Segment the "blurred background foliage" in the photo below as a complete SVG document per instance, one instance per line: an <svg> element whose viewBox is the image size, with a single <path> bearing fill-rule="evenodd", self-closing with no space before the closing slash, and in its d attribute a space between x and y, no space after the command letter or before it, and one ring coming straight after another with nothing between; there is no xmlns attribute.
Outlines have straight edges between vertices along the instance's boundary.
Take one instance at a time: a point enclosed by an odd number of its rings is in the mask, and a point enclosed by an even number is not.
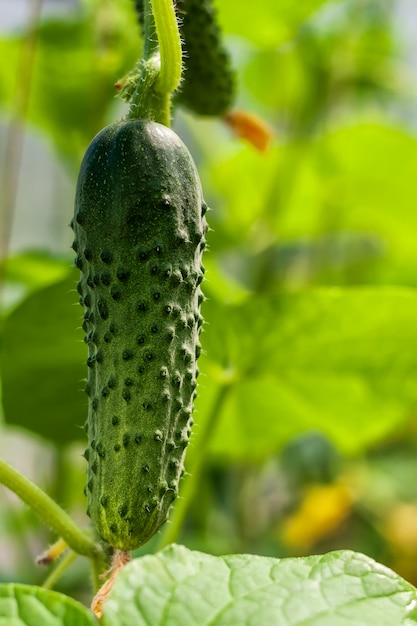
<svg viewBox="0 0 417 626"><path fill-rule="evenodd" d="M201 119L184 110L176 111L174 125L196 159L211 212L204 312L206 319L193 441L186 461L195 473L183 483L185 498L175 514L167 536L191 547L214 553L247 552L288 557L348 547L371 555L417 585L417 245L416 49L413 34L417 20L416 6L404 0L261 0L255 5L234 0L218 2L219 19L236 68L239 89L237 106L263 117L275 134L269 151L263 155L231 135L220 119ZM77 272L73 269L69 229L76 176L85 147L100 128L123 115L126 106L115 97L114 85L134 64L142 48L131 0L12 0L2 3L0 90L1 258L2 304L0 356L3 412L0 455L34 478L85 526L83 439L87 399L82 391L86 357L75 290ZM28 510L3 489L0 505L0 579L39 583L46 575L32 564L52 538ZM63 578L60 588L80 597L88 577L84 562L79 559ZM141 550L152 551L161 539L156 538Z"/></svg>

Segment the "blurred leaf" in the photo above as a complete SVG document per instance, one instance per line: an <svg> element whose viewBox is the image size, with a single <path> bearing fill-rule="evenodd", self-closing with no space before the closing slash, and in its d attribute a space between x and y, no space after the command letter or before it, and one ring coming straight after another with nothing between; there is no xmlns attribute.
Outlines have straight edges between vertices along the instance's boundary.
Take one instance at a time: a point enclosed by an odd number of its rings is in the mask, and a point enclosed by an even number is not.
<svg viewBox="0 0 417 626"><path fill-rule="evenodd" d="M16 67L18 62L19 50L19 41L16 39L0 38L0 57L9 61L2 64L0 74L0 106L4 108L7 101L11 99L13 93L16 88Z"/></svg>
<svg viewBox="0 0 417 626"><path fill-rule="evenodd" d="M315 142L300 164L285 210L276 215L276 225L282 236L293 237L308 232L313 234L338 230L352 230L377 234L386 245L385 274L384 278L389 281L400 270L402 279L414 285L417 258L414 233L417 229L416 211L417 193L413 174L417 166L417 140L400 129L381 126L374 124L363 124L358 126L340 129Z"/></svg>
<svg viewBox="0 0 417 626"><path fill-rule="evenodd" d="M65 595L37 587L26 585L9 584L0 586L0 626L38 626L42 624L46 626L92 626L98 623L91 612L82 605Z"/></svg>
<svg viewBox="0 0 417 626"><path fill-rule="evenodd" d="M70 19L49 19L42 22L37 29L36 50L31 87L28 119L48 132L61 153L78 164L83 152L94 135L106 125L109 107L115 104L115 82L134 65L140 54L141 45L132 2L123 0L115 5L111 2L89 2L90 6ZM24 35L0 41L0 51L8 54L8 67L14 62L12 77L8 70L0 72L0 95L3 107L14 111L17 94L16 77L18 73L19 57L25 43ZM25 87L19 84L19 90Z"/></svg>
<svg viewBox="0 0 417 626"><path fill-rule="evenodd" d="M254 50L248 59L244 72L245 81L251 94L255 94L259 101L277 111L280 126L286 125L291 133L297 134L306 120L313 129L324 115L340 109L342 102L354 103L358 107L366 94L374 103L381 94L394 93L398 80L392 69L392 57L395 53L392 43L392 33L388 26L389 12L387 3L369 2L366 9L362 3L355 0L349 3L328 3L329 10L320 12L316 20L312 20L297 31L297 36L290 44ZM306 3L299 3L297 7L304 7Z"/></svg>
<svg viewBox="0 0 417 626"><path fill-rule="evenodd" d="M225 150L220 142L218 151L211 151L200 168L204 186L218 194L219 198L212 202L213 210L209 215L210 223L214 230L213 235L209 233L211 250L215 251L235 245L254 245L270 241L274 234L263 227L262 219L270 202L271 188L275 190L277 173L289 155L275 146L266 154L261 154L242 145L236 146L232 153L230 149ZM232 180L240 182L235 185L229 185ZM274 213L278 211L274 197Z"/></svg>
<svg viewBox="0 0 417 626"><path fill-rule="evenodd" d="M214 255L209 255L204 260L204 266L210 277L210 290L212 294L220 300L228 302L240 302L248 296L248 291L234 281L230 280L216 263L216 259Z"/></svg>
<svg viewBox="0 0 417 626"><path fill-rule="evenodd" d="M259 101L268 106L278 109L283 116L287 113L286 109L296 105L295 98L301 104L308 95L308 83L307 68L303 66L297 46L289 46L274 50L261 50L251 56L245 70L245 78L252 93L254 93Z"/></svg>
<svg viewBox="0 0 417 626"><path fill-rule="evenodd" d="M3 287L4 291L2 295L2 313L8 312L32 291L53 283L69 274L70 270L70 261L66 259L55 257L45 252L33 250L9 258L0 265L0 271L4 271L5 277L5 281Z"/></svg>
<svg viewBox="0 0 417 626"><path fill-rule="evenodd" d="M205 304L205 315L208 322L202 341L206 354L200 364L203 373L197 403L197 419L206 420L213 403L206 399L213 396L213 388L230 385L219 418L219 424L212 442L212 452L227 458L258 459L279 450L293 435L310 430L319 430L333 441L340 450L348 454L356 453L386 436L405 420L416 403L417 395L414 382L417 374L417 294L413 289L343 289L313 290L295 294L284 293L279 296L253 297L242 304L226 306L210 300Z"/></svg>
<svg viewBox="0 0 417 626"><path fill-rule="evenodd" d="M215 235L210 240L213 251L243 245L249 251L258 251L270 246L274 236L282 243L300 240L302 244L324 236L354 233L358 236L378 241L379 260L367 275L368 282L379 282L416 284L417 266L417 249L415 245L417 192L414 182L414 173L417 167L417 140L401 128L385 126L374 123L364 123L337 129L310 141L298 140L272 150L265 156L257 155L243 147L234 153L215 158L214 153L203 172L205 180L220 194L227 208L227 214L220 205L210 216ZM230 185L230 180L239 180L239 185Z"/></svg>
<svg viewBox="0 0 417 626"><path fill-rule="evenodd" d="M75 290L76 282L76 271L71 277L37 291L29 297L6 318L4 325L1 358L1 370L5 419L8 423L21 426L57 443L65 444L72 440L85 438L82 428L87 412L87 401L82 389L82 380L86 373L85 368L86 352L80 327L82 316L81 308L77 303L78 297Z"/></svg>
<svg viewBox="0 0 417 626"><path fill-rule="evenodd" d="M71 262L68 258L64 259L59 257L55 257L49 253L37 250L27 251L18 255L8 258L5 264L6 276L6 280L13 282L18 282L33 290L51 283L56 282L71 271Z"/></svg>
<svg viewBox="0 0 417 626"><path fill-rule="evenodd" d="M417 296L413 290L399 289L326 290L261 298L253 297L241 304L221 305L212 299L204 305L207 324L203 345L207 355L200 360L202 371L200 397L197 403L197 418L204 421L216 396L216 386L228 380L232 382L222 408L220 423L212 444L212 452L231 458L259 459L276 451L295 435L312 429L321 431L346 453L356 452L383 438L406 418L417 398L414 383L417 366L415 345L417 340ZM36 292L16 309L5 322L2 361L3 392L6 421L18 424L60 443L83 437L80 427L84 420L87 402L81 390L85 369L86 351L81 341L82 333L75 331L81 320L81 312L75 302L75 279L70 278Z"/></svg>
<svg viewBox="0 0 417 626"><path fill-rule="evenodd" d="M299 26L306 20L319 8L329 0L304 0L295 4L292 0L282 0L278 2L274 0L264 0L255 8L249 3L243 3L236 0L227 0L219 4L219 14L220 22L226 33L233 33L245 38L260 47L274 47L294 37Z"/></svg>
<svg viewBox="0 0 417 626"><path fill-rule="evenodd" d="M98 624L92 613L79 603L62 594L37 587L18 584L2 584L0 588L0 626L7 626L54 626L93 626Z"/></svg>
<svg viewBox="0 0 417 626"><path fill-rule="evenodd" d="M253 292L262 293L275 291L283 287L298 288L316 283L334 285L362 284L385 253L381 240L376 236L358 233L342 232L320 236L314 239L302 239L272 244L259 250L248 250L243 247L220 253L218 264L229 278L228 283L223 278L223 283L229 284L233 279ZM206 266L211 277L211 266ZM214 286L218 283L215 277Z"/></svg>
<svg viewBox="0 0 417 626"><path fill-rule="evenodd" d="M209 626L240 626L245 623L260 626L350 626L354 624L372 626L417 625L417 593L413 587L390 570L363 555L347 551L296 559L276 559L251 555L237 555L217 557L173 545L158 554L137 559L128 564L120 574L108 600L104 606L103 626L149 626Z"/></svg>

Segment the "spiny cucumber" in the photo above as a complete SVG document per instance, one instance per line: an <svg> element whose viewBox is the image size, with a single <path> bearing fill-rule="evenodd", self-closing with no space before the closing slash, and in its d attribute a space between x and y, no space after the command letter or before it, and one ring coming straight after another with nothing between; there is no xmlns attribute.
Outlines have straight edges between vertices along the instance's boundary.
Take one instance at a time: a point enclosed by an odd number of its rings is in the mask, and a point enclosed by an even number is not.
<svg viewBox="0 0 417 626"><path fill-rule="evenodd" d="M201 263L206 231L206 209L196 168L186 147L172 130L155 122L134 119L115 123L102 130L92 141L82 163L77 185L74 217L72 221L77 266L81 273L78 290L84 310L83 326L88 347L88 375L86 387L89 403L87 426L88 446L85 453L88 463L87 493L89 514L100 536L113 547L123 550L135 549L151 538L167 518L169 509L177 494L192 423L192 412L198 372L196 362L200 352L199 335L202 324L200 305L203 298L200 287L204 270Z"/></svg>
<svg viewBox="0 0 417 626"><path fill-rule="evenodd" d="M235 101L235 77L229 54L222 40L222 34L217 22L217 15L212 0L177 0L177 8L183 52L183 76L181 85L174 97L174 105L178 104L184 106L201 115L214 116L222 116L229 111ZM135 8L142 27L144 19L144 0L135 0ZM126 92L127 97L129 93L129 86ZM137 81L132 81L133 86Z"/></svg>
<svg viewBox="0 0 417 626"><path fill-rule="evenodd" d="M180 30L183 42L184 72L184 79L174 101L201 115L216 116L224 115L233 105L235 97L235 77L229 54L223 43L220 29L218 25L216 13L212 0L180 0L177 5L181 20Z"/></svg>

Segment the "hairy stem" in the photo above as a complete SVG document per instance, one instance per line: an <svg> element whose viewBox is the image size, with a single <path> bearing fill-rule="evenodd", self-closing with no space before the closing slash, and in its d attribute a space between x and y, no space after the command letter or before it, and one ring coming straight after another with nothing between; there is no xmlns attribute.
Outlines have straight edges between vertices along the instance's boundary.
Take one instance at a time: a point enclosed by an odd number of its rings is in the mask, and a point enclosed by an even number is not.
<svg viewBox="0 0 417 626"><path fill-rule="evenodd" d="M158 91L162 93L170 93L177 89L181 79L182 63L182 51L179 30L175 11L172 0L151 0L152 8L159 45L161 62L160 63L161 67L156 86Z"/></svg>

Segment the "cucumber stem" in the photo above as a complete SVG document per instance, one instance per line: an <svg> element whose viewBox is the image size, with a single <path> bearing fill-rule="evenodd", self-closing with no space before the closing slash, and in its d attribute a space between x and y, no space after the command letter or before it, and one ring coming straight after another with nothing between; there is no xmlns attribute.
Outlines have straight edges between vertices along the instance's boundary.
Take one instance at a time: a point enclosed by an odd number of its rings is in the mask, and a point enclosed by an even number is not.
<svg viewBox="0 0 417 626"><path fill-rule="evenodd" d="M102 552L100 546L87 537L83 530L81 530L67 513L50 497L34 483L4 461L0 458L0 482L12 491L24 502L49 526L56 532L59 537L62 537L71 549L78 554L87 556L93 559L102 559Z"/></svg>
<svg viewBox="0 0 417 626"><path fill-rule="evenodd" d="M181 76L181 45L178 26L175 11L172 0L144 0L144 46L143 57L139 64L140 74L136 88L132 96L128 118L151 119L169 127L171 120L171 94L178 86Z"/></svg>
<svg viewBox="0 0 417 626"><path fill-rule="evenodd" d="M143 56L142 60L144 61L149 59L156 54L159 54L159 46L153 10L152 1L150 0L144 0L144 43Z"/></svg>
<svg viewBox="0 0 417 626"><path fill-rule="evenodd" d="M157 90L162 93L166 93L170 94L178 88L181 79L182 65L182 54L181 43L178 24L172 0L151 0L153 14L159 44L161 63L161 67L156 86Z"/></svg>
<svg viewBox="0 0 417 626"><path fill-rule="evenodd" d="M163 124L169 127L170 121L170 114L169 97L163 97L155 91L155 84L159 73L160 65L159 53L155 53L152 57L141 62L141 72L138 80L137 85L131 100L130 109L127 117L131 119L142 119L153 120Z"/></svg>

